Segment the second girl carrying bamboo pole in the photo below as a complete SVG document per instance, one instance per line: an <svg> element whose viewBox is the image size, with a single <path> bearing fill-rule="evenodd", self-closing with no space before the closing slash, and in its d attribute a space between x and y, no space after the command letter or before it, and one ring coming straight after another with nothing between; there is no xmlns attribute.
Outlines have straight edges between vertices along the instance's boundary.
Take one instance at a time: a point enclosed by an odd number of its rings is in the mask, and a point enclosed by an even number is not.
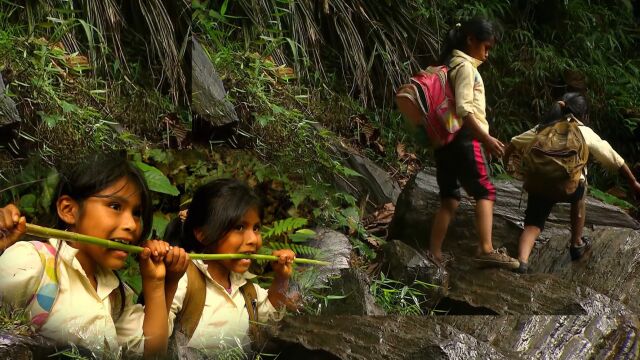
<svg viewBox="0 0 640 360"><path fill-rule="evenodd" d="M279 260L272 262L275 277L270 288L266 290L247 280L253 276L247 272L252 260L241 259L214 261L193 260L186 275L179 281L169 316L176 319L175 326L178 331L178 345L184 345L178 351L203 351L209 356L220 355L220 352L235 351L248 351L252 340L255 348L258 334L255 324L275 317L278 308L283 307L288 300L286 296L295 253L287 249L272 252ZM218 179L203 185L195 191L184 224L179 218L171 222L164 236L170 242L178 241L188 252L225 253L256 253L262 245L260 231L262 215L261 201L245 183L231 179Z"/></svg>

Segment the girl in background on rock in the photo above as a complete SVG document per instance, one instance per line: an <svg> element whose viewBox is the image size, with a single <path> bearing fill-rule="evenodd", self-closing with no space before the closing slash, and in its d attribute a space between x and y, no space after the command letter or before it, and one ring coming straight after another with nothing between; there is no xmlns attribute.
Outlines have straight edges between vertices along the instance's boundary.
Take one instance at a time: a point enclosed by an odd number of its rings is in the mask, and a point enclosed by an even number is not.
<svg viewBox="0 0 640 360"><path fill-rule="evenodd" d="M602 139L590 128L582 123L588 121L588 106L586 98L578 93L565 93L560 101L556 101L538 126L512 138L510 143L505 152L504 163L508 164L509 158L515 150L522 151L536 139L536 134L545 128L557 122L573 120L577 122L579 130L588 149L589 159L593 154L593 158L606 168L612 171L617 171L626 178L631 189L640 194L640 185L622 157L612 148L608 142ZM554 205L558 202L571 203L570 219L571 223L570 255L572 260L580 260L590 248L591 244L588 238L582 236L585 221L586 165L582 173L578 187L573 193L560 200L548 198L544 193L529 192L524 222L524 229L519 240L519 252L518 257L520 265L516 272L524 273L528 272L528 261L536 239L544 228L545 223ZM550 186L545 194L550 195Z"/></svg>
<svg viewBox="0 0 640 360"><path fill-rule="evenodd" d="M278 309L290 302L286 295L295 255L290 249L273 251L279 259L271 264L276 275L268 291L248 281L253 275L249 273L250 259L201 261L193 259L185 277L181 279L171 308L170 319L175 319L176 337L179 351L199 350L210 356L223 353L247 351L257 334L255 325L276 317ZM183 224L178 217L170 223L165 233L165 239L173 243L177 241L189 252L221 254L228 253L257 253L262 244L260 231L262 215L261 201L247 184L233 179L218 179L203 185L195 191ZM254 339L248 339L248 330Z"/></svg>
<svg viewBox="0 0 640 360"><path fill-rule="evenodd" d="M434 151L437 172L436 176L441 198L440 205L434 217L430 240L430 256L439 264L443 264L442 245L450 223L460 202L460 184L476 201L476 225L478 244L475 260L483 265L517 268L519 262L507 255L504 249L494 250L492 243L493 208L495 199L495 188L490 179L488 162L485 153L485 149L497 156L502 156L504 147L500 141L489 134L489 124L486 118L484 84L477 67L487 60L489 53L497 40L492 23L484 19L475 18L457 25L448 33L440 61L450 68L449 77L455 96L457 115L463 119L463 127L452 142Z"/></svg>
<svg viewBox="0 0 640 360"><path fill-rule="evenodd" d="M179 270L175 265L180 258L185 259L188 255L178 247L170 249L167 243L160 241L148 241L139 257L143 294L148 301L145 307L135 304L133 291L120 280L114 271L123 267L128 254L122 251L80 242L68 242L52 238L45 242L16 242L26 231L26 221L16 206L10 204L0 209L0 234L6 238L4 244L16 243L6 249L0 258L0 301L6 306L25 307L38 332L64 346L72 344L89 349L96 358L117 358L128 353L143 354L147 357L162 357L166 351L168 332L168 309L164 288L165 276L168 269L176 272L178 280L186 268ZM63 171L56 192L57 196L51 204L51 215L56 220L55 228L119 242L135 244L149 235L152 221L151 197L142 173L121 155L95 155L68 171ZM48 291L57 284L57 291ZM166 266L163 260L170 260Z"/></svg>

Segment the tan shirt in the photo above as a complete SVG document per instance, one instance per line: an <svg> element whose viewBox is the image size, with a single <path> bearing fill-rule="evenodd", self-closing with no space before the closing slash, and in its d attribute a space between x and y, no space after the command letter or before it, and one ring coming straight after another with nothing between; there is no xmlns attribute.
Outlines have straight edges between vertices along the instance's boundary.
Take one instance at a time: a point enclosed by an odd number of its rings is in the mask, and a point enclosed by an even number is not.
<svg viewBox="0 0 640 360"><path fill-rule="evenodd" d="M205 276L206 280L206 292L205 303L202 316L187 346L201 350L209 354L223 349L240 348L248 349L251 341L248 336L249 322L249 316L245 306L245 300L239 288L245 284L247 280L256 276L247 272L243 274L230 273L231 287L230 295L225 288L211 278L207 270L207 265L201 260L192 261ZM276 319L278 314L268 299L268 291L255 284L257 296L258 319L261 323L271 319ZM187 288L188 278L185 274L178 283L178 287L172 303L169 319L171 325L182 308Z"/></svg>
<svg viewBox="0 0 640 360"><path fill-rule="evenodd" d="M580 130L588 147L590 156L592 155L595 160L608 170L617 171L625 164L624 160L611 146L608 142L600 138L592 129L578 121ZM526 145L530 143L534 140L537 130L537 126L534 128L512 138L511 142L517 150L521 150Z"/></svg>
<svg viewBox="0 0 640 360"><path fill-rule="evenodd" d="M451 59L449 63L449 68L454 70L449 74L454 92L456 104L456 114L463 119L467 114L472 113L482 129L488 133L489 131L489 125L486 116L486 105L484 84L481 76L477 69L483 62L474 58L459 50L453 50Z"/></svg>
<svg viewBox="0 0 640 360"><path fill-rule="evenodd" d="M48 319L38 332L62 345L75 344L93 350L100 357L106 354L110 357L128 351L142 353L144 344L142 326L144 318L143 306L134 303L134 292L125 284L125 310L115 323L111 315L110 293L118 287L118 280L111 270L103 269L99 267L96 274L97 290L94 290L86 274L75 256L79 251L63 242L58 257L59 265L58 269L59 287L57 298L50 312ZM6 250L0 257L0 287L1 301L18 306L25 306L39 285L43 268L40 256L33 246L27 242L18 242ZM57 248L59 240L50 238L49 243Z"/></svg>

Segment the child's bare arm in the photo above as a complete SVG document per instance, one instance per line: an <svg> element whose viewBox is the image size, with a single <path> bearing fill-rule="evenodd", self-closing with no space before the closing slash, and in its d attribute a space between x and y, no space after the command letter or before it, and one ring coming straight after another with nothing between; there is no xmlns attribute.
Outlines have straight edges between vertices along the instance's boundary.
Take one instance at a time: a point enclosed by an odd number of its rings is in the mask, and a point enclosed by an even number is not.
<svg viewBox="0 0 640 360"><path fill-rule="evenodd" d="M277 261L271 262L275 273L275 277L268 291L268 298L270 302L274 307L279 308L286 306L289 300L286 295L288 291L289 283L289 279L293 271L292 266L295 255L292 250L285 249L275 251L271 254L278 257Z"/></svg>
<svg viewBox="0 0 640 360"><path fill-rule="evenodd" d="M22 216L18 208L14 204L10 204L0 209L0 254L7 248L15 243L26 231L26 218Z"/></svg>
<svg viewBox="0 0 640 360"><path fill-rule="evenodd" d="M168 342L168 311L165 302L165 282L166 271L164 261L164 257L167 253L169 249L168 243L156 240L151 240L144 244L145 249L140 255L139 260L142 279L143 291L145 301L143 331L145 337L144 352L144 358L163 358L166 354Z"/></svg>
<svg viewBox="0 0 640 360"><path fill-rule="evenodd" d="M626 163L621 166L619 171L622 176L626 178L630 187L636 194L640 195L640 184L637 180L633 174L631 170L627 165Z"/></svg>

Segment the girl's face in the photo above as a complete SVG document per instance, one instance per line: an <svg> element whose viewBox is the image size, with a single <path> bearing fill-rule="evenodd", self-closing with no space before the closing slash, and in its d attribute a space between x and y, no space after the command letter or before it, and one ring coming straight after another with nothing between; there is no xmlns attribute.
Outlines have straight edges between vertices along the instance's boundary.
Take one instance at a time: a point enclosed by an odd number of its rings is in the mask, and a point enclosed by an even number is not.
<svg viewBox="0 0 640 360"><path fill-rule="evenodd" d="M70 225L71 231L104 239L134 244L138 242L142 232L141 213L141 198L139 188L127 178L123 177L99 192L87 198L80 204L65 195L58 200L58 212L62 219ZM75 247L79 249L79 253L91 259L95 263L107 269L119 269L124 266L128 253L120 250L109 249L96 245L81 243L76 243Z"/></svg>
<svg viewBox="0 0 640 360"><path fill-rule="evenodd" d="M486 61L489 56L489 52L495 44L495 39L491 38L490 40L480 41L470 35L467 39L467 54L472 57L481 61Z"/></svg>
<svg viewBox="0 0 640 360"><path fill-rule="evenodd" d="M240 222L219 241L215 244L212 253L248 253L255 254L262 245L262 241L260 232L261 224L259 213L254 207L246 211ZM228 270L238 273L243 273L247 271L251 264L251 259L239 259L235 260L217 261Z"/></svg>

